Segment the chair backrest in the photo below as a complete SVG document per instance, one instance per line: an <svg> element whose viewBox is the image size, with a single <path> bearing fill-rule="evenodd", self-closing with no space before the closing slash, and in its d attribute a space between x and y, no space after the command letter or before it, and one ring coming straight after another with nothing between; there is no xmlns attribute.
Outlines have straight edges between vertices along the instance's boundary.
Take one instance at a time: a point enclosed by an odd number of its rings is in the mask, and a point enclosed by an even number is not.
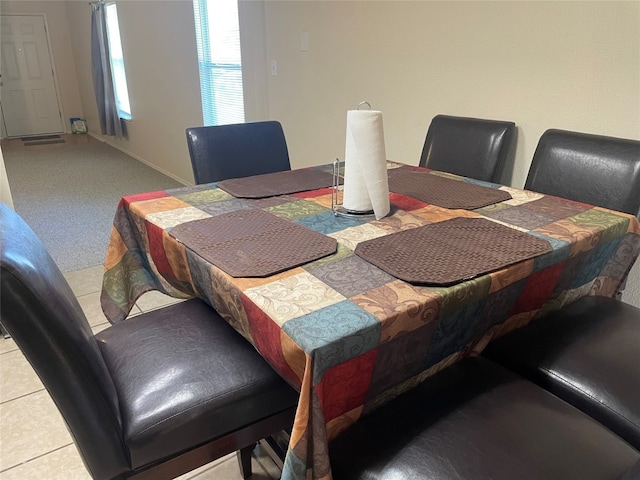
<svg viewBox="0 0 640 480"><path fill-rule="evenodd" d="M525 185L527 189L628 213L640 217L640 141L560 130L550 129L543 133L535 151Z"/></svg>
<svg viewBox="0 0 640 480"><path fill-rule="evenodd" d="M88 470L94 478L112 478L130 469L123 444L117 394L110 375L88 323L68 283L36 235L18 214L2 203L0 207L0 308L3 324L40 378L62 415Z"/></svg>
<svg viewBox="0 0 640 480"><path fill-rule="evenodd" d="M513 162L515 151L516 127L514 122L501 121L441 115L437 115L432 120L428 129L419 165L428 168L456 174L484 181L501 183L506 170Z"/></svg>
<svg viewBox="0 0 640 480"><path fill-rule="evenodd" d="M196 185L199 184L220 181L231 178L238 178L256 175L291 170L290 163L286 141L281 124L276 121L265 121L237 124L187 128L186 135Z"/></svg>

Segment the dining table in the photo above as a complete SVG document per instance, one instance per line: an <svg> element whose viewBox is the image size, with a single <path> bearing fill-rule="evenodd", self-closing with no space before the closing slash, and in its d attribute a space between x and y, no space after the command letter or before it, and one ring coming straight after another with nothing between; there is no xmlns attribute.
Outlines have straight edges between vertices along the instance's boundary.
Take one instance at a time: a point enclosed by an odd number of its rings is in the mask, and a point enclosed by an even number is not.
<svg viewBox="0 0 640 480"><path fill-rule="evenodd" d="M390 213L384 217L339 209L340 186L333 174L334 165L323 165L265 175L125 196L117 205L107 252L101 296L102 309L111 323L125 322L139 297L152 289L180 299L197 297L208 303L262 355L300 394L282 474L283 479L332 479L328 443L363 416L460 359L479 354L490 341L587 295L618 296L640 251L640 222L633 215L509 186L500 185L396 162L388 162Z"/></svg>

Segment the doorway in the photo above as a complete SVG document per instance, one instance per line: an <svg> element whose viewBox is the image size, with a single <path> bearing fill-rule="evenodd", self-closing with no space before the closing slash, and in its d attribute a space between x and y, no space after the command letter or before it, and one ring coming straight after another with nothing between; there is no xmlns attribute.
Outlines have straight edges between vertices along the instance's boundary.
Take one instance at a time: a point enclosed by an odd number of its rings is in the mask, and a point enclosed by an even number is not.
<svg viewBox="0 0 640 480"><path fill-rule="evenodd" d="M64 133L61 109L53 71L53 66L44 15L1 15L1 40L0 100L3 124L7 137L19 137Z"/></svg>

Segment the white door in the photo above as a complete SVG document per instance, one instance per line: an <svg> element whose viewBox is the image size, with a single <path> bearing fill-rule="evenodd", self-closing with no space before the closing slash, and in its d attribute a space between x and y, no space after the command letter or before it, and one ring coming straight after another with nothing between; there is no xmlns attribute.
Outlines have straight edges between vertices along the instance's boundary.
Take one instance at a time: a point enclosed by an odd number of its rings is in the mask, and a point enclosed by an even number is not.
<svg viewBox="0 0 640 480"><path fill-rule="evenodd" d="M2 15L0 28L1 38L1 89L2 115L8 137L38 135L52 133L64 132L57 92L55 85L48 41L45 26L44 16L38 15L20 16Z"/></svg>

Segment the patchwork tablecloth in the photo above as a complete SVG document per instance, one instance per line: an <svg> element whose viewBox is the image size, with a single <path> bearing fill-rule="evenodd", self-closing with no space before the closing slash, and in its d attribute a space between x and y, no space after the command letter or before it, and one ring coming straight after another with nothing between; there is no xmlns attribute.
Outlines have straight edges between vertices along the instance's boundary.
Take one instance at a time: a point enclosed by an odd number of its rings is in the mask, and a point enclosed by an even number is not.
<svg viewBox="0 0 640 480"><path fill-rule="evenodd" d="M178 298L200 297L209 303L262 354L283 377L300 390L300 399L282 479L331 479L327 442L366 413L461 358L482 350L488 341L585 295L616 296L640 251L640 225L634 216L540 194L434 172L430 173L509 192L511 199L473 211L444 208L395 193L391 193L392 214L382 219L335 216L331 208L331 188L255 200L236 198L210 184L123 197L117 208L106 261L101 302L105 313L112 323L123 321L140 295L155 289ZM448 287L416 286L393 277L353 253L359 242L458 217L484 218L550 241L551 252ZM168 234L176 225L229 212L259 208L283 217L338 240L337 253L266 278L232 278ZM331 167L316 167L329 172Z"/></svg>

